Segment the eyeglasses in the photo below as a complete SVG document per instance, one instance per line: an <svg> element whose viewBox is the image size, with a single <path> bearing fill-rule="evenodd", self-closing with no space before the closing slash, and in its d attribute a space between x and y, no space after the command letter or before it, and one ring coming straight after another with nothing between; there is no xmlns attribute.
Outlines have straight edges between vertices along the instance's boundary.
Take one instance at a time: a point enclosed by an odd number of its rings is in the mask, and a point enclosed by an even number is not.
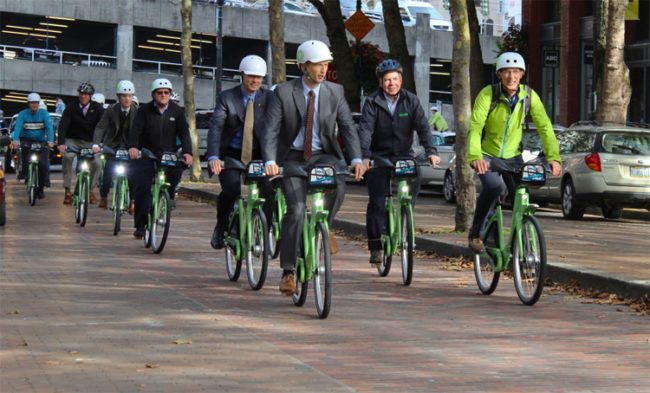
<svg viewBox="0 0 650 393"><path fill-rule="evenodd" d="M155 94L160 95L169 95L172 93L168 90L157 90L155 93Z"/></svg>

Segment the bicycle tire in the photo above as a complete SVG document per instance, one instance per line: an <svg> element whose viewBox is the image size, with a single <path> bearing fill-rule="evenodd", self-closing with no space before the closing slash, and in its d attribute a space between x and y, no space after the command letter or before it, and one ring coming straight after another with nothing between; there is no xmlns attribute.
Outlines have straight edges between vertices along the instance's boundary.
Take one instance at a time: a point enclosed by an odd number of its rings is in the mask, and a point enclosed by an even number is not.
<svg viewBox="0 0 650 393"><path fill-rule="evenodd" d="M157 254L161 253L165 246L169 231L171 220L170 197L166 190L162 190L159 195L157 217L152 217L151 228L151 247L153 252Z"/></svg>
<svg viewBox="0 0 650 393"><path fill-rule="evenodd" d="M521 232L522 246L522 250L519 249L519 243L515 242L513 249L513 265L515 289L522 303L526 305L533 305L538 301L543 291L544 281L546 270L546 250L545 239L539 221L533 216L524 216L522 220Z"/></svg>
<svg viewBox="0 0 650 393"><path fill-rule="evenodd" d="M251 229L252 249L247 249L246 255L248 283L253 290L257 290L261 289L265 281L267 270L269 254L269 233L265 215L260 208L253 210L251 218Z"/></svg>
<svg viewBox="0 0 650 393"><path fill-rule="evenodd" d="M314 252L316 259L315 268L312 277L314 284L314 288L315 302L318 315L321 319L327 318L330 311L331 303L332 281L331 257L328 230L324 223L318 222L316 229L316 237L315 242L316 246Z"/></svg>
<svg viewBox="0 0 650 393"><path fill-rule="evenodd" d="M115 180L114 190L113 219L113 235L117 235L120 231L121 223L121 219L123 203L123 199L122 184L121 180L118 176Z"/></svg>
<svg viewBox="0 0 650 393"><path fill-rule="evenodd" d="M412 213L408 206L402 206L401 223L402 232L401 233L402 237L401 242L401 260L403 284L408 287L411 284L413 271L414 245L414 239L412 219Z"/></svg>
<svg viewBox="0 0 650 393"><path fill-rule="evenodd" d="M493 293L499 283L500 273L494 270L496 264L495 261L496 257L486 250L486 253L480 254L475 254L474 259L474 272L476 281L480 291L485 295L489 295ZM486 230L482 238L484 244L488 244L488 246L498 246L497 239L496 229L493 223L489 230Z"/></svg>
<svg viewBox="0 0 650 393"><path fill-rule="evenodd" d="M309 281L305 280L302 284L299 280L301 271L304 267L304 265L298 265L295 272L294 277L294 283L296 288L296 292L292 295L292 299L295 306L300 307L305 304L308 292Z"/></svg>
<svg viewBox="0 0 650 393"><path fill-rule="evenodd" d="M79 202L79 226L84 227L86 223L87 217L89 198L89 180L87 176L83 176L81 180L81 188L80 190L81 198Z"/></svg>
<svg viewBox="0 0 650 393"><path fill-rule="evenodd" d="M237 250L226 240L225 244L226 264L227 275L230 281L237 281L240 275L241 269L241 259L237 259ZM230 224L228 228L227 237L237 239L239 242L239 218L236 206L231 214L235 216L229 222ZM240 201L238 201L237 206L240 206Z"/></svg>
<svg viewBox="0 0 650 393"><path fill-rule="evenodd" d="M74 192L72 200L75 222L78 223L80 222L80 214L79 216L80 210L79 212L80 195L79 197L80 191L79 183L80 181L78 177L77 180L75 184Z"/></svg>
<svg viewBox="0 0 650 393"><path fill-rule="evenodd" d="M29 177L28 184L28 191L29 205L34 206L37 198L38 174L38 165L30 165Z"/></svg>
<svg viewBox="0 0 650 393"><path fill-rule="evenodd" d="M389 274L391 266L392 260L392 250L390 253L388 249L391 241L390 237L387 233L381 236L382 252L382 262L379 266L378 264L377 267L378 272L381 277L385 277Z"/></svg>
<svg viewBox="0 0 650 393"><path fill-rule="evenodd" d="M277 203L274 203L274 209L272 215L272 222L270 223L269 238L269 253L272 260L278 257L280 252L279 242L280 238L280 223L278 220Z"/></svg>
<svg viewBox="0 0 650 393"><path fill-rule="evenodd" d="M4 226L6 223L6 204L4 203L2 204L0 204L0 226Z"/></svg>

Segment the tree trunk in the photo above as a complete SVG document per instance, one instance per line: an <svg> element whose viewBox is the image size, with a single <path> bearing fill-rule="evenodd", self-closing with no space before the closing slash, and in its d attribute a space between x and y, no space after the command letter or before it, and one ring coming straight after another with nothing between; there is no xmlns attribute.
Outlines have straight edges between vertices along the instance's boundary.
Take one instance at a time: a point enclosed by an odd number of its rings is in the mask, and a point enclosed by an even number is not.
<svg viewBox="0 0 650 393"><path fill-rule="evenodd" d="M196 128L196 123L194 99L194 77L192 65L191 41L192 33L192 0L183 0L181 5L182 25L181 43L183 76L184 82L184 93L183 97L185 113L189 124L189 129L192 145L192 150L193 162L191 168L190 177L192 181L203 181L202 172L198 148L198 134Z"/></svg>
<svg viewBox="0 0 650 393"><path fill-rule="evenodd" d="M474 0L466 0L471 46L470 67L471 103L475 99L480 91L486 84L484 80L483 60L480 41L480 31L476 9Z"/></svg>
<svg viewBox="0 0 650 393"><path fill-rule="evenodd" d="M403 87L417 95L414 78L412 62L408 52L406 41L404 28L399 11L398 1L393 0L381 0L383 9L384 23L387 40L389 45L390 57L398 61L403 66ZM428 86L423 87L428 89Z"/></svg>
<svg viewBox="0 0 650 393"><path fill-rule="evenodd" d="M272 84L276 84L284 82L286 79L286 60L284 42L284 30L283 7L283 0L269 0L269 17L270 41L272 64Z"/></svg>
<svg viewBox="0 0 650 393"><path fill-rule="evenodd" d="M356 74L355 70L354 59L350 46L348 42L339 0L325 0L322 2L319 0L308 0L319 12L326 26L327 35L330 43L333 54L333 65L337 72L337 77L338 81L344 88L344 94L350 108L353 112L360 112L360 88L359 79Z"/></svg>
<svg viewBox="0 0 650 393"><path fill-rule="evenodd" d="M473 216L475 199L474 174L468 163L468 135L471 113L469 62L471 49L470 34L468 23L468 12L465 0L450 0L450 11L453 27L452 84L452 95L454 112L456 139L455 143L456 161L456 206L455 231L467 231L470 227Z"/></svg>
<svg viewBox="0 0 650 393"><path fill-rule="evenodd" d="M628 2L624 0L603 0L601 9L597 3L596 17L600 19L601 23L596 22L596 41L594 57L596 72L597 109L595 115L595 119L601 121L616 121L625 122L627 118L627 113L631 95L631 89L629 77L629 70L624 61L625 29L625 12Z"/></svg>

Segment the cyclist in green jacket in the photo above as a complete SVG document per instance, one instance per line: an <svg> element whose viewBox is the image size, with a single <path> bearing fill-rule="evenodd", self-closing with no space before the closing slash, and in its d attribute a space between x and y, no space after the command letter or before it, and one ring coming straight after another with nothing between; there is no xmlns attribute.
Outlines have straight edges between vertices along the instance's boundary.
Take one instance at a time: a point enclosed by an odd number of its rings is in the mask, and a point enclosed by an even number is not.
<svg viewBox="0 0 650 393"><path fill-rule="evenodd" d="M561 176L562 169L558 143L551 122L537 93L530 89L530 97L520 82L525 72L525 63L523 57L515 52L507 52L500 55L497 61L497 74L500 80L499 87L499 101L492 108L493 94L491 85L483 88L476 98L471 118L468 139L468 161L478 174L482 185L482 190L478 198L472 226L469 232L469 246L475 253L483 253L485 249L480 234L486 218L499 196L506 188L504 181L498 173L490 171L488 161L490 157L502 159L519 166L523 165L520 148L522 137L522 125L526 115L524 107L528 108L542 141L546 157L551 167L553 176Z"/></svg>

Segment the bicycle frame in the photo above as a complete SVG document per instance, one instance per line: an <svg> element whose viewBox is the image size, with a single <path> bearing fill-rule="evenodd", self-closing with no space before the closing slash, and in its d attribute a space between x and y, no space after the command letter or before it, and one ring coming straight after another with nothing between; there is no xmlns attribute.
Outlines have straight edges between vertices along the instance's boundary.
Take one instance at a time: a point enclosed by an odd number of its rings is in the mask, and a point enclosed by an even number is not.
<svg viewBox="0 0 650 393"><path fill-rule="evenodd" d="M299 272L297 277L300 282L310 281L316 265L316 230L318 223L324 223L329 233L329 227L327 221L329 211L324 208L324 193L322 189L317 188L308 191L308 195L311 195L312 200L310 212L306 211L303 221L303 228L302 232L303 238L303 252L302 256L297 258L296 265L296 272Z"/></svg>
<svg viewBox="0 0 650 393"><path fill-rule="evenodd" d="M529 195L525 186L519 185L516 190L512 213L512 220L508 242L504 244L504 234L502 208L500 197L494 213L488 222L482 236L485 236L496 224L497 238L497 242L496 246L485 245L487 252L496 257L496 263L494 267L494 272L500 272L508 269L512 256L513 242L517 242L520 250L522 247L521 229L524 216L533 216L538 206L529 202Z"/></svg>
<svg viewBox="0 0 650 393"><path fill-rule="evenodd" d="M147 224L150 231L152 225L152 217L158 217L159 209L158 203L159 199L159 196L161 192L168 189L170 185L166 180L166 175L163 167L156 165L158 166L155 180L153 184L151 189L152 201L152 211L148 216L147 220Z"/></svg>
<svg viewBox="0 0 650 393"><path fill-rule="evenodd" d="M272 227L271 229L274 233L275 238L279 241L281 237L281 225L283 218L286 213L286 201L283 193L280 186L278 186L275 191L275 196L274 200L277 206L277 213L276 222L269 223Z"/></svg>
<svg viewBox="0 0 650 393"><path fill-rule="evenodd" d="M78 173L75 186L75 192L73 195L73 204L76 208L81 198L80 193L81 195L81 190L82 184L81 179L86 178L88 179L88 184L90 184L90 167L87 159L81 159L81 171ZM90 195L86 195L85 198L88 199Z"/></svg>
<svg viewBox="0 0 650 393"><path fill-rule="evenodd" d="M120 191L121 189L121 195L117 195L114 191L112 197L112 210L118 209L122 211L127 209L126 203L126 194L129 192L128 187L128 181L126 176L123 171L121 174L117 168L125 168L125 164L121 163L117 163L115 168L117 173L113 182L113 191L117 190L117 185L121 183ZM123 202L118 206L119 201Z"/></svg>
<svg viewBox="0 0 650 393"><path fill-rule="evenodd" d="M398 177L397 198L397 211L396 213L393 205L392 184L392 180L389 184L389 190L390 194L387 198L386 203L386 210L388 214L388 218L387 227L389 235L386 239L386 235L382 235L383 239L386 243L388 255L397 255L398 244L402 237L402 229L401 225L395 225L396 222L401 224L402 216L402 207L406 206L411 212L411 218L412 216L412 197L410 194L410 189L407 178L402 177ZM414 233L414 224L412 219L411 225L412 229L411 233ZM413 238L413 244L415 244Z"/></svg>
<svg viewBox="0 0 650 393"><path fill-rule="evenodd" d="M253 181L248 186L247 198L241 201L242 203L237 205L235 212L231 218L228 228L231 228L233 224L232 222L237 216L239 227L239 239L234 239L230 237L226 237L226 242L235 248L235 255L236 259L243 259L246 251L252 250L253 245L251 225L252 217L252 213L257 207L261 209L266 199L259 196L260 190L259 181ZM245 243L246 248L242 247Z"/></svg>
<svg viewBox="0 0 650 393"><path fill-rule="evenodd" d="M29 163L27 176L28 182L27 180L27 185L28 191L32 187L38 188L39 184L38 182L39 160L39 151L35 151L30 148L29 151ZM32 178L32 174L34 167L36 170L36 175L37 175L35 179Z"/></svg>

